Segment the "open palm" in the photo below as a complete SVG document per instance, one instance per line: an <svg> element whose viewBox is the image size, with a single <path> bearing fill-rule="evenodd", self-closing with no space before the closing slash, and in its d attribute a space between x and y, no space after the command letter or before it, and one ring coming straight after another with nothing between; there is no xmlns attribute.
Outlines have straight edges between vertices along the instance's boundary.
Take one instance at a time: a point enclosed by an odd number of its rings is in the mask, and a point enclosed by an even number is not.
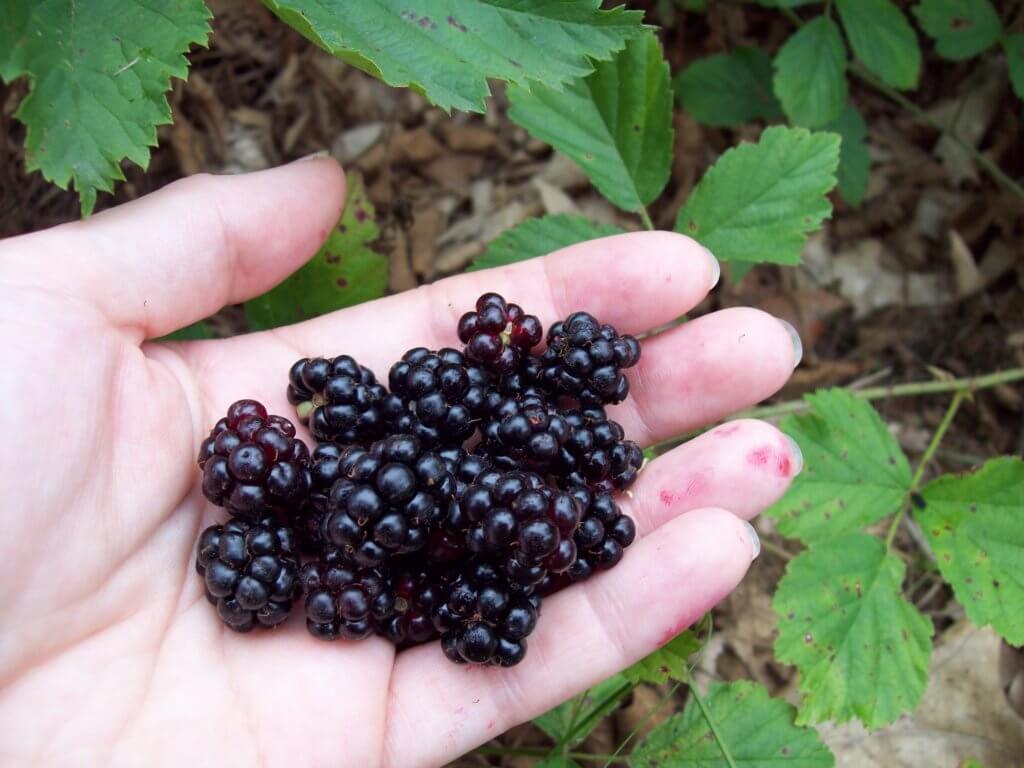
<svg viewBox="0 0 1024 768"><path fill-rule="evenodd" d="M782 495L801 462L790 442L771 426L755 421L731 422L671 451L647 467L623 506L637 521L640 537L617 569L548 599L525 661L514 669L458 667L445 660L436 642L398 655L385 640L325 643L308 636L298 616L276 631L239 636L224 628L204 598L191 551L200 529L224 516L199 493L194 455L205 432L235 398L253 397L290 416L284 393L287 368L298 356L349 353L380 375L409 347L454 345L456 319L483 291L497 290L549 323L575 309L586 309L627 333L647 332L692 309L718 279L715 260L687 237L659 232L628 234L573 246L543 259L455 278L288 328L219 341L161 344L145 342L268 289L307 259L333 226L344 198L344 177L331 159L313 159L247 177L191 177L139 201L83 221L0 243L0 521L4 530L0 550L0 765L165 765L437 766L610 675L674 636L736 586L756 552L743 522ZM614 411L631 437L644 445L709 423L776 391L799 358L785 326L764 313L740 307L711 314L646 339L641 363L630 372L634 397Z"/></svg>

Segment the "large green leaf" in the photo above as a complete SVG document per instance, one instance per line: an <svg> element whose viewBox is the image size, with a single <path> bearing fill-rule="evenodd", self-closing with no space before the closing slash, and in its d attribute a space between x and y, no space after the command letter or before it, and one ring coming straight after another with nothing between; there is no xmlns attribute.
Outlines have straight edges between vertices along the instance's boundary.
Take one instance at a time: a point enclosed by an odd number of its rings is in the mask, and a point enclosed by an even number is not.
<svg viewBox="0 0 1024 768"><path fill-rule="evenodd" d="M706 696L704 703L720 737L725 742L736 765L745 768L831 768L836 760L814 729L794 725L794 708L784 701L771 698L762 686L746 681L730 683L712 683ZM696 702L690 701L683 713L674 716L651 731L629 756L628 763L635 768L728 768L729 764L720 749L718 740Z"/></svg>
<svg viewBox="0 0 1024 768"><path fill-rule="evenodd" d="M909 89L917 85L921 64L921 53L916 34L901 10L889 0L836 0L840 16L855 56L870 70L891 86L901 89Z"/></svg>
<svg viewBox="0 0 1024 768"><path fill-rule="evenodd" d="M655 651L623 671L623 677L635 684L643 682L660 684L672 679L684 681L688 678L687 658L701 648L701 642L691 630L686 630Z"/></svg>
<svg viewBox="0 0 1024 768"><path fill-rule="evenodd" d="M799 688L803 697L797 722L846 721L856 716L871 730L887 724L916 707L927 682L932 623L900 595L905 566L898 556L888 553L882 540L862 533L853 533L842 538L814 545L790 561L772 602L779 619L779 633L774 647L779 661L796 665L800 673Z"/></svg>
<svg viewBox="0 0 1024 768"><path fill-rule="evenodd" d="M600 722L603 717L617 707L620 700L630 689L623 675L615 675L585 692L582 698L575 697L542 715L534 719L533 723L546 733L556 742L574 744L585 738Z"/></svg>
<svg viewBox="0 0 1024 768"><path fill-rule="evenodd" d="M897 511L907 498L911 484L911 472L906 456L872 406L843 389L829 389L806 396L813 409L811 414L786 417L780 427L798 442L804 457L804 469L794 480L787 494L766 512L777 520L778 531L786 536L799 538L808 543L834 538L877 521Z"/></svg>
<svg viewBox="0 0 1024 768"><path fill-rule="evenodd" d="M368 0L355 4L347 0L263 0L281 18L320 47L394 86L411 86L445 109L453 108L484 112L488 77L530 86L537 84L553 87L586 75L594 69L589 59L606 59L641 30L642 13L621 8L601 12L599 0L461 0Z"/></svg>
<svg viewBox="0 0 1024 768"><path fill-rule="evenodd" d="M755 262L797 263L807 233L816 229L833 210L825 195L835 186L841 139L837 135L776 126L765 130L756 144L742 143L726 152L704 175L677 216L675 229L697 239L722 261L737 260Z"/></svg>
<svg viewBox="0 0 1024 768"><path fill-rule="evenodd" d="M1006 55L1012 87L1018 98L1024 99L1024 33L1006 36L1003 43Z"/></svg>
<svg viewBox="0 0 1024 768"><path fill-rule="evenodd" d="M865 139L867 135L867 125L854 104L850 102L839 117L825 126L824 130L838 133L841 137L840 159L837 174L839 193L846 202L855 207L860 205L866 192L869 178L871 159Z"/></svg>
<svg viewBox="0 0 1024 768"><path fill-rule="evenodd" d="M527 220L508 230L491 242L486 251L473 262L469 270L487 269L546 255L561 248L581 242L624 232L621 228L612 225L595 223L581 216L564 214L556 214Z"/></svg>
<svg viewBox="0 0 1024 768"><path fill-rule="evenodd" d="M637 211L660 194L670 174L673 139L671 116L672 100L668 66L663 58L659 41L649 29L634 39L610 61L598 63L592 75L569 83L563 91L545 85L509 86L510 118L578 163L604 197L623 210Z"/></svg>
<svg viewBox="0 0 1024 768"><path fill-rule="evenodd" d="M999 15L989 0L924 0L912 9L926 34L935 39L937 52L946 59L959 60L973 58L998 42L1002 32L1002 25Z"/></svg>
<svg viewBox="0 0 1024 768"><path fill-rule="evenodd" d="M246 303L246 312L253 330L282 326L307 319L382 296L387 288L388 268L386 259L366 246L380 235L373 207L366 195L362 179L351 173L348 178L348 192L345 208L338 225L312 259L298 271L272 290Z"/></svg>
<svg viewBox="0 0 1024 768"><path fill-rule="evenodd" d="M44 2L6 2L0 16L0 78L7 82L26 75L31 88L14 115L26 126L25 156L28 171L40 170L47 179L65 190L72 183L79 195L83 215L89 216L95 204L97 191L111 191L113 181L125 179L120 164L125 157L145 169L148 165L151 147L157 144L156 126L172 122L166 96L172 77L186 78L188 65L185 55L191 44L205 44L210 14L201 0L95 0L83 3L72 0L48 0Z"/></svg>
<svg viewBox="0 0 1024 768"><path fill-rule="evenodd" d="M819 16L796 32L782 47L775 58L774 90L786 114L794 124L812 128L821 126L838 117L847 101L846 50L838 27L831 18Z"/></svg>
<svg viewBox="0 0 1024 768"><path fill-rule="evenodd" d="M684 108L698 121L709 125L732 127L757 119L774 120L782 117L781 108L772 90L772 66L770 57L759 48L739 47L732 52L713 55L697 60L678 75L674 82L676 94Z"/></svg>
<svg viewBox="0 0 1024 768"><path fill-rule="evenodd" d="M913 513L934 551L940 572L953 587L957 599L964 607L970 620L980 626L989 624L1012 645L1024 645L1024 463L1019 457L1001 457L988 462L977 472L960 476L946 475L928 484L922 491L925 506Z"/></svg>

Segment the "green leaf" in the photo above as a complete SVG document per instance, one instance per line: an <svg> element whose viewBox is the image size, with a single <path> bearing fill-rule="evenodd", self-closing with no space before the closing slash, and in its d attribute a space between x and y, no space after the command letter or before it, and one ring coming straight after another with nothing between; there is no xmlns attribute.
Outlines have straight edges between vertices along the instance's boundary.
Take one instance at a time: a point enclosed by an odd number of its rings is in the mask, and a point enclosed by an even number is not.
<svg viewBox="0 0 1024 768"><path fill-rule="evenodd" d="M593 71L592 59L606 59L641 31L642 12L617 8L601 12L599 0L564 0L555 4L545 0L400 0L377 0L359 3L357 13L350 0L264 0L265 4L283 20L322 48L393 86L410 86L447 111L453 108L482 112L489 94L488 77L532 87L535 83L554 88Z"/></svg>
<svg viewBox="0 0 1024 768"><path fill-rule="evenodd" d="M917 86L921 65L921 53L916 34L901 10L889 0L836 0L840 16L855 56L872 72L894 88L908 89Z"/></svg>
<svg viewBox="0 0 1024 768"><path fill-rule="evenodd" d="M863 200L869 180L871 159L865 139L867 135L867 125L854 104L850 102L839 117L824 127L824 130L838 133L842 140L837 176L839 193L848 204L855 207L859 206Z"/></svg>
<svg viewBox="0 0 1024 768"><path fill-rule="evenodd" d="M1003 43L1007 61L1012 87L1018 98L1024 99L1024 33L1006 36Z"/></svg>
<svg viewBox="0 0 1024 768"><path fill-rule="evenodd" d="M821 126L838 117L847 101L846 50L837 25L830 18L820 16L804 26L788 39L775 57L774 90L786 114L794 124L812 128Z"/></svg>
<svg viewBox="0 0 1024 768"><path fill-rule="evenodd" d="M785 496L766 512L778 520L777 527L781 534L810 543L838 537L882 519L898 510L905 501L911 485L911 472L906 456L872 406L843 389L829 389L806 396L813 409L812 413L787 417L779 426L799 444L804 457L804 469L794 480Z"/></svg>
<svg viewBox="0 0 1024 768"><path fill-rule="evenodd" d="M727 746L737 766L750 768L832 768L836 760L814 729L795 726L794 721L795 709L785 701L770 698L764 687L748 681L730 683L712 683L704 702L722 740ZM628 758L628 765L638 768L728 768L729 764L722 753L717 739L696 702L691 700L685 710L653 729Z"/></svg>
<svg viewBox="0 0 1024 768"><path fill-rule="evenodd" d="M998 42L1002 32L1002 25L999 15L989 0L923 0L912 10L926 33L935 40L937 53L946 59L959 60L973 58Z"/></svg>
<svg viewBox="0 0 1024 768"><path fill-rule="evenodd" d="M672 679L683 681L688 678L688 667L687 663L689 656L700 649L701 643L691 630L686 630L654 652L637 662L622 673L625 678L635 684L646 682L660 684Z"/></svg>
<svg viewBox="0 0 1024 768"><path fill-rule="evenodd" d="M704 175L677 216L675 229L698 240L722 261L737 260L755 262L798 263L806 233L817 229L833 208L825 196L835 186L841 139L837 135L776 126L765 129L756 145L744 142L726 152Z"/></svg>
<svg viewBox="0 0 1024 768"><path fill-rule="evenodd" d="M734 260L729 262L728 266L729 274L733 284L738 284L749 272L756 265L754 262L739 260Z"/></svg>
<svg viewBox="0 0 1024 768"><path fill-rule="evenodd" d="M386 290L388 275L387 260L366 246L379 236L373 206L367 198L362 180L356 174L349 174L346 205L338 225L310 262L269 292L246 303L246 312L253 330L270 328L301 321L382 296Z"/></svg>
<svg viewBox="0 0 1024 768"><path fill-rule="evenodd" d="M529 90L517 85L509 86L507 92L510 103L509 117L537 137L545 141L577 162L604 197L623 210L635 212L655 199L661 192L670 175L673 139L671 114L672 100L668 65L663 58L660 44L651 30L645 30L610 61L597 64L594 73L584 79L573 81L560 91L546 85L532 85Z"/></svg>
<svg viewBox="0 0 1024 768"><path fill-rule="evenodd" d="M674 81L676 94L684 109L700 122L708 125L732 127L757 119L774 120L782 117L781 108L772 90L772 66L770 57L758 48L740 47L731 52L713 55L696 61L679 74Z"/></svg>
<svg viewBox="0 0 1024 768"><path fill-rule="evenodd" d="M989 624L1012 645L1024 645L1024 463L1019 457L1002 457L988 461L979 471L959 476L945 475L928 484L922 491L925 507L913 513L933 549L940 572L953 587L956 597L973 623L980 626Z"/></svg>
<svg viewBox="0 0 1024 768"><path fill-rule="evenodd" d="M619 702L631 689L622 675L615 675L585 692L581 703L577 696L534 719L532 722L558 743L566 742L571 744L582 740L598 725L605 715L617 708ZM570 729L574 723L578 729L570 741ZM588 724L583 728L578 728L585 720Z"/></svg>
<svg viewBox="0 0 1024 768"><path fill-rule="evenodd" d="M8 83L27 75L30 89L14 115L26 126L25 154L28 171L40 170L46 179L65 189L72 183L79 195L82 214L87 217L94 208L97 191L112 191L114 181L125 179L119 163L126 158L146 169L151 147L157 144L156 126L172 122L166 96L172 77L185 79L189 65L184 55L192 44L206 44L210 14L201 0L169 0L157 4L136 0L96 0L82 4L68 0L6 3L0 18L0 79Z"/></svg>
<svg viewBox="0 0 1024 768"><path fill-rule="evenodd" d="M799 687L803 697L797 722L802 724L830 720L842 723L856 716L871 730L887 724L915 708L926 686L931 648L932 623L900 595L906 566L879 539L857 532L840 539L816 544L790 561L772 602L779 619L779 633L774 647L779 661L796 665L800 673Z"/></svg>
<svg viewBox="0 0 1024 768"><path fill-rule="evenodd" d="M484 253L474 260L469 270L487 269L546 255L561 248L581 242L624 232L621 228L612 225L595 223L581 216L564 214L557 214L536 218L530 218L506 231L492 242Z"/></svg>
<svg viewBox="0 0 1024 768"><path fill-rule="evenodd" d="M817 3L823 2L823 0L754 0L759 4L765 7L782 8L792 8Z"/></svg>
<svg viewBox="0 0 1024 768"><path fill-rule="evenodd" d="M175 331L157 340L158 341L185 341L204 340L214 338L214 336L209 325L204 321L198 321L198 322Z"/></svg>

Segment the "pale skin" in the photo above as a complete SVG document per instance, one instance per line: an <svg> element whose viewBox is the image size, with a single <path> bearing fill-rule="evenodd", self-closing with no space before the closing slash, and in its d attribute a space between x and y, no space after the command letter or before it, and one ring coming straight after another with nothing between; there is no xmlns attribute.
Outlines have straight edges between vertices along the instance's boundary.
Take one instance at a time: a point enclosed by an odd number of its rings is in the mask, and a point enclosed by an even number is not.
<svg viewBox="0 0 1024 768"><path fill-rule="evenodd" d="M0 242L0 428L0 512L4 529L0 573L0 764L12 766L273 765L411 768L438 766L574 695L644 656L697 619L738 584L752 562L753 544L744 523L780 497L800 467L800 457L777 429L760 421L731 421L663 455L645 468L624 507L637 521L639 536L617 569L548 599L525 661L513 670L455 667L434 643L396 656L385 640L328 643L310 638L297 614L282 629L239 636L223 627L205 599L194 569L194 542L201 529L225 516L200 494L194 454L203 435L234 399L253 396L281 415L293 416L284 394L286 371L298 356L350 353L385 379L389 365L410 347L456 345L455 320L484 291L496 290L549 323L583 308L626 333L644 333L690 311L716 282L718 265L696 242L669 232L636 233L585 243L515 266L457 277L298 325L226 340L169 344L146 342L269 289L308 259L334 224L344 200L344 175L332 159L318 158L247 176L187 178L145 198L80 222ZM780 389L799 356L784 326L760 310L736 308L716 312L644 340L643 359L630 374L634 398L612 410L632 438L645 445L718 421Z"/></svg>

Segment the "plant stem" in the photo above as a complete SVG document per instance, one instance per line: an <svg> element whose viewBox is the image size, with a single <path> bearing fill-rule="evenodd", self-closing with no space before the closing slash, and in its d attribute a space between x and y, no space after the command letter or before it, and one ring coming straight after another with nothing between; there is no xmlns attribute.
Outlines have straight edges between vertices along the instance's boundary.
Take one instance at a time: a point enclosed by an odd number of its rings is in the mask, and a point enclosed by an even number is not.
<svg viewBox="0 0 1024 768"><path fill-rule="evenodd" d="M707 708L694 683L691 680L688 684L691 693L711 731L714 736L725 759L730 768L737 768L736 764L731 754L725 741L719 732L715 722Z"/></svg>
<svg viewBox="0 0 1024 768"><path fill-rule="evenodd" d="M545 757L549 755L551 750L546 748L522 747L496 747L482 746L475 750L476 754L488 756L516 756ZM577 760L596 762L626 763L627 759L623 757L617 757L613 755L601 754L594 754L579 752L569 752L564 756Z"/></svg>
<svg viewBox="0 0 1024 768"><path fill-rule="evenodd" d="M639 213L641 219L644 225L647 230L654 230L655 228L647 210L645 206L641 206Z"/></svg>
<svg viewBox="0 0 1024 768"><path fill-rule="evenodd" d="M923 455L912 479L910 493L918 492L922 478L940 443L952 422L963 401L967 396L967 391L957 391ZM891 524L886 537L886 549L890 550L899 525L910 503L905 502L895 516Z"/></svg>
<svg viewBox="0 0 1024 768"><path fill-rule="evenodd" d="M634 688L633 684L627 681L615 689L599 701L597 705L593 707L586 717L573 727L565 739L563 743L568 744L596 718L603 716L602 710L611 702L629 693Z"/></svg>

